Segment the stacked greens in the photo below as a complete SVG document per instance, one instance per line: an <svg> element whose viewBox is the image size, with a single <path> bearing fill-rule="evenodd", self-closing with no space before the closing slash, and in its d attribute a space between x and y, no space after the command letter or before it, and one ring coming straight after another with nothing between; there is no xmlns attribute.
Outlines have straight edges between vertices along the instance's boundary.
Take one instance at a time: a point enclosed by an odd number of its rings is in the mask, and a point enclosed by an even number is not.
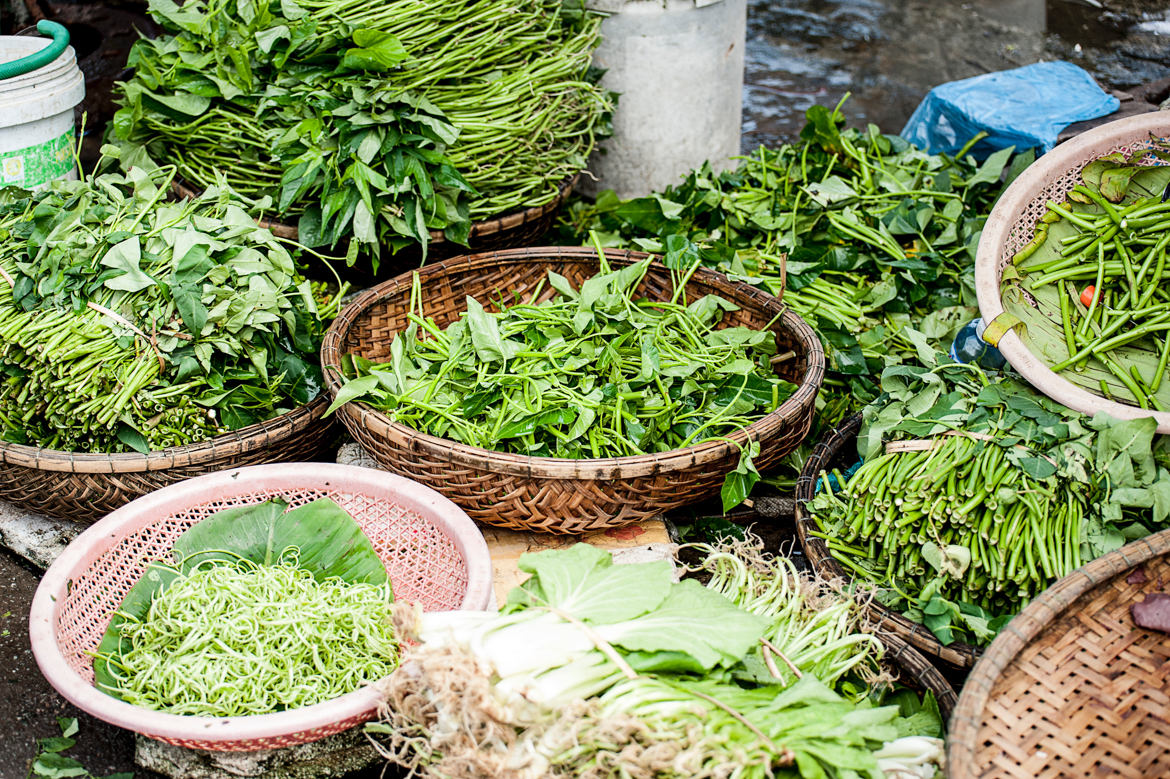
<svg viewBox="0 0 1170 779"><path fill-rule="evenodd" d="M885 775L933 777L941 754L941 719L931 696L923 704L909 691L890 694L888 684L870 687L851 676L853 695L843 696L816 676L815 669L831 665L840 647L829 635L806 635L804 664L756 681L741 658L767 646L792 615L793 631L811 622L797 615L811 582L794 575L786 565L764 560L751 581L734 575L709 589L690 578L674 583L668 562L613 566L610 554L581 543L568 549L521 556L520 569L534 576L510 593L504 613L422 614L403 605L395 608L396 624L421 644L404 656L401 669L379 685L384 694L383 721L366 729L383 736L384 755L429 777L481 775L516 778L587 777L795 776L835 779L882 779ZM862 649L863 664L872 664L881 653L873 637L844 636L848 644ZM858 605L840 593L837 598L857 617ZM733 568L762 561L738 558ZM755 615L734 604L751 602ZM726 550L717 566L728 571Z"/></svg>
<svg viewBox="0 0 1170 779"><path fill-rule="evenodd" d="M980 165L963 150L955 156L927 154L896 136L882 135L873 124L864 130L844 129L840 111L813 106L799 143L773 149L761 148L741 161L738 169L715 175L707 165L690 173L681 184L649 197L621 202L612 192L602 193L593 205L578 200L561 226L561 241L580 244L591 229L599 233L605 246L660 251L696 244L705 264L725 271L731 278L780 291L780 256L787 253L787 283L783 301L816 329L833 368L819 399L820 414L809 441L790 461L794 475L820 436L880 393L875 383L884 367L912 359L917 348L906 333L909 324L935 344L949 343L957 329L977 316L972 265L984 222L1000 192L1033 160L1030 152L1013 157L1011 150L999 151Z"/></svg>
<svg viewBox="0 0 1170 779"><path fill-rule="evenodd" d="M221 172L231 187L248 197L273 196L280 217L299 216L300 239L306 246L331 245L352 235L351 262L362 243L377 257L381 242L397 248L427 241L429 230L443 230L449 240L466 244L472 220L551 202L561 183L584 168L596 135L608 126L609 100L595 85L589 62L599 39L600 17L563 0L343 0L200 0L178 6L168 0L150 0L151 13L172 35L137 42L129 59L135 77L121 88L123 100L113 125L120 140L147 147L153 158L176 163L182 177L194 188L212 186Z"/></svg>
<svg viewBox="0 0 1170 779"><path fill-rule="evenodd" d="M991 375L924 350L922 357L929 367L904 365L888 368L882 375L883 397L867 407L857 449L864 463L847 479L835 472L829 484L844 485L837 495L820 481L820 492L809 506L831 553L847 570L882 589L878 599L931 629L942 643L986 644L1029 600L1080 565L1165 526L1170 518L1170 458L1154 439L1156 422L1150 418L1119 422L1102 413L1089 420L1004 375Z"/></svg>
<svg viewBox="0 0 1170 779"><path fill-rule="evenodd" d="M1170 161L1170 145L1164 143L1128 157L1118 152L1090 162L1080 172L1082 183L1072 189L1063 205L1048 201L1048 211L1037 226L1034 238L1019 251L1001 277L1005 309L1028 325L1022 335L1032 351L1069 382L1118 402L1164 411L1170 408L1170 383L1164 382L1170 351L1170 280L1166 274L1170 238L1170 170L1164 165L1150 166L1146 163Z"/></svg>
<svg viewBox="0 0 1170 779"><path fill-rule="evenodd" d="M322 499L292 511L280 500L223 510L193 526L176 540L172 561L153 561L118 609L95 655L95 677L98 688L133 705L180 715L215 717L247 716L303 707L330 700L388 675L397 665L397 643L388 617L393 597L389 580L374 547L351 516L330 499Z"/></svg>
<svg viewBox="0 0 1170 779"><path fill-rule="evenodd" d="M686 304L685 288L698 263L683 267L684 258L667 254L676 292L669 303L633 297L651 264L650 258L614 271L601 251L601 271L575 290L566 278L550 270L546 281L556 294L544 303L507 306L499 313L488 313L478 301L468 296L466 316L441 330L423 314L417 273L410 306L410 325L391 342L391 362L376 364L357 355L345 355L341 364L345 383L330 410L357 399L386 412L396 421L425 433L482 448L534 456L579 459L618 457L670 451L730 435L776 410L797 388L775 376L773 362L794 355L780 355L771 328L717 327L726 312L737 311L739 306L712 294ZM722 499L728 508L743 501L759 476L751 460L759 453L758 441L742 447L740 466L726 478ZM544 286L543 279L530 298L537 301Z"/></svg>
<svg viewBox="0 0 1170 779"><path fill-rule="evenodd" d="M335 297L328 311L319 310L308 282L298 276L290 249L254 223L250 205L226 188L212 187L199 200L170 203L165 200L174 168L135 168L127 176L104 174L73 182L58 182L36 195L13 187L0 192L0 364L4 379L0 394L2 440L66 451L99 452L143 451L193 443L285 413L314 399L322 387L317 352L326 321L340 301Z"/></svg>

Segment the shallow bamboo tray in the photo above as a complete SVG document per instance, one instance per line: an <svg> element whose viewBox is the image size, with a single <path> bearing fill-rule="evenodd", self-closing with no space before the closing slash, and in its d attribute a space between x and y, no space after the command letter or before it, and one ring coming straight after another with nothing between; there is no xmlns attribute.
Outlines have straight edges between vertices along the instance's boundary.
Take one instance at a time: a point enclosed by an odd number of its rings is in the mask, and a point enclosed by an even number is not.
<svg viewBox="0 0 1170 779"><path fill-rule="evenodd" d="M711 441L673 452L596 460L541 458L485 450L420 433L359 402L347 403L337 412L352 435L383 468L426 483L465 509L473 519L498 526L561 533L579 533L632 523L717 494L726 473L738 466L739 443L756 438L762 448L755 464L762 471L796 448L807 434L825 369L823 349L814 331L773 296L709 270L699 268L686 287L690 300L709 293L720 294L742 308L725 316L722 326L764 326L783 311L773 328L780 351L793 350L795 357L777 365L777 374L800 388L773 413L723 441ZM597 272L599 264L593 249L552 247L479 254L427 265L419 271L424 316L433 317L441 329L457 319L465 309L466 296L477 297L490 311L501 297L528 302L532 291L551 269L577 286ZM322 363L329 392L335 397L343 385L339 368L343 354L355 353L373 361L387 360L394 335L406 327L412 276L408 273L364 292L338 315L323 342ZM656 300L669 300L674 293L669 270L657 264L651 268L636 294ZM619 268L650 256L639 252L606 251L611 265ZM538 300L548 300L557 293L547 285Z"/></svg>
<svg viewBox="0 0 1170 779"><path fill-rule="evenodd" d="M1084 566L1047 589L1006 626L976 665L963 690L952 723L947 762L949 779L1033 779L1121 777L1128 779L1159 779L1170 775L1170 635L1135 626L1129 607L1170 583L1170 531L1164 531L1128 545Z"/></svg>
<svg viewBox="0 0 1170 779"><path fill-rule="evenodd" d="M862 414L856 414L845 421L818 444L798 478L796 493L797 530L802 547L815 571L827 578L839 578L849 581L854 577L831 554L824 540L808 534L810 530L819 530L815 520L803 506L814 498L817 479L821 471L830 471L834 468L845 470L857 461L856 438L862 423ZM931 657L937 657L958 668L969 668L975 664L983 650L967 643L957 642L945 646L924 626L914 622L897 612L871 600L868 606L870 619L879 627L902 638L915 648Z"/></svg>

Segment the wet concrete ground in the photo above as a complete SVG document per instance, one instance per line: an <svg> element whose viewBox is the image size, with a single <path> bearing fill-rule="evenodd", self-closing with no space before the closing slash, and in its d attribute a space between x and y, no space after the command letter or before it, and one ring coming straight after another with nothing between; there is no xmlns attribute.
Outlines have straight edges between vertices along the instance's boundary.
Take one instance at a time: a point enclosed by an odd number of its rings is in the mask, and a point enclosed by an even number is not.
<svg viewBox="0 0 1170 779"><path fill-rule="evenodd" d="M754 0L749 3L743 146L744 154L760 145L793 140L804 125L804 113L813 103L833 107L847 93L853 95L842 109L852 123L874 122L886 133L899 133L922 98L938 84L1035 63L1063 59L1085 68L1106 88L1123 89L1170 77L1170 0L1104 0L1104 9L1094 0Z"/></svg>
<svg viewBox="0 0 1170 779"><path fill-rule="evenodd" d="M750 5L744 121L744 152L766 143L794 139L803 125L803 113L811 104L835 105L847 91L854 95L843 109L853 123L875 122L884 132L897 133L930 87L945 82L1046 60L1065 59L1083 66L1108 88L1124 89L1170 76L1170 0L1104 0L1104 9L1094 0L845 0L753 0ZM58 735L56 717L78 717L77 746L65 753L85 764L96 777L120 771L135 771L140 779L155 779L133 765L133 739L129 734L86 716L60 698L42 677L31 654L27 629L27 612L40 575L36 570L0 549L0 779L25 779L39 739ZM110 83L124 63L125 40L91 41L93 76ZM114 14L139 12L136 3L119 1L108 3L63 3L79 23L106 30L116 19L99 9L118 6ZM112 108L96 94L92 111L99 116Z"/></svg>

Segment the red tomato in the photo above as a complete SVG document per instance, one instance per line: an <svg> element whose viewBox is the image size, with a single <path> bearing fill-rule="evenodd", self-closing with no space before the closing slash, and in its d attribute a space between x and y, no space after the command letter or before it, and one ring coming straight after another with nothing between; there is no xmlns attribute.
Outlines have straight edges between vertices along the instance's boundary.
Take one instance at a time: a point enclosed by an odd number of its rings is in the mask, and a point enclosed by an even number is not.
<svg viewBox="0 0 1170 779"><path fill-rule="evenodd" d="M1090 306L1095 293L1095 285L1088 285L1083 291L1080 296L1080 299L1082 303L1086 308Z"/></svg>

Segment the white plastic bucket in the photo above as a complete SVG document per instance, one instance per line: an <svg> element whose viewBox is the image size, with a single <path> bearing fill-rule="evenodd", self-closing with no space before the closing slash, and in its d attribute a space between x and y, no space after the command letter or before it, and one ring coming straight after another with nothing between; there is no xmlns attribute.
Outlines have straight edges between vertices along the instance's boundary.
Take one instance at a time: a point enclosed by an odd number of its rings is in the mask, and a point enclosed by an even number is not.
<svg viewBox="0 0 1170 779"><path fill-rule="evenodd" d="M602 86L621 94L614 116L614 133L589 160L589 169L599 180L582 177L581 190L590 195L612 188L622 198L641 197L679 183L680 176L708 161L720 172L740 150L746 11L746 0L588 0L587 7L611 14L602 24L603 41L594 54L593 65L606 70Z"/></svg>
<svg viewBox="0 0 1170 779"><path fill-rule="evenodd" d="M84 77L77 66L74 48L68 48L52 63L30 73L0 81L0 186L18 186L28 189L40 188L55 179L76 179L74 109L85 97ZM30 55L50 45L50 38L15 36L0 36L0 63L12 62Z"/></svg>

